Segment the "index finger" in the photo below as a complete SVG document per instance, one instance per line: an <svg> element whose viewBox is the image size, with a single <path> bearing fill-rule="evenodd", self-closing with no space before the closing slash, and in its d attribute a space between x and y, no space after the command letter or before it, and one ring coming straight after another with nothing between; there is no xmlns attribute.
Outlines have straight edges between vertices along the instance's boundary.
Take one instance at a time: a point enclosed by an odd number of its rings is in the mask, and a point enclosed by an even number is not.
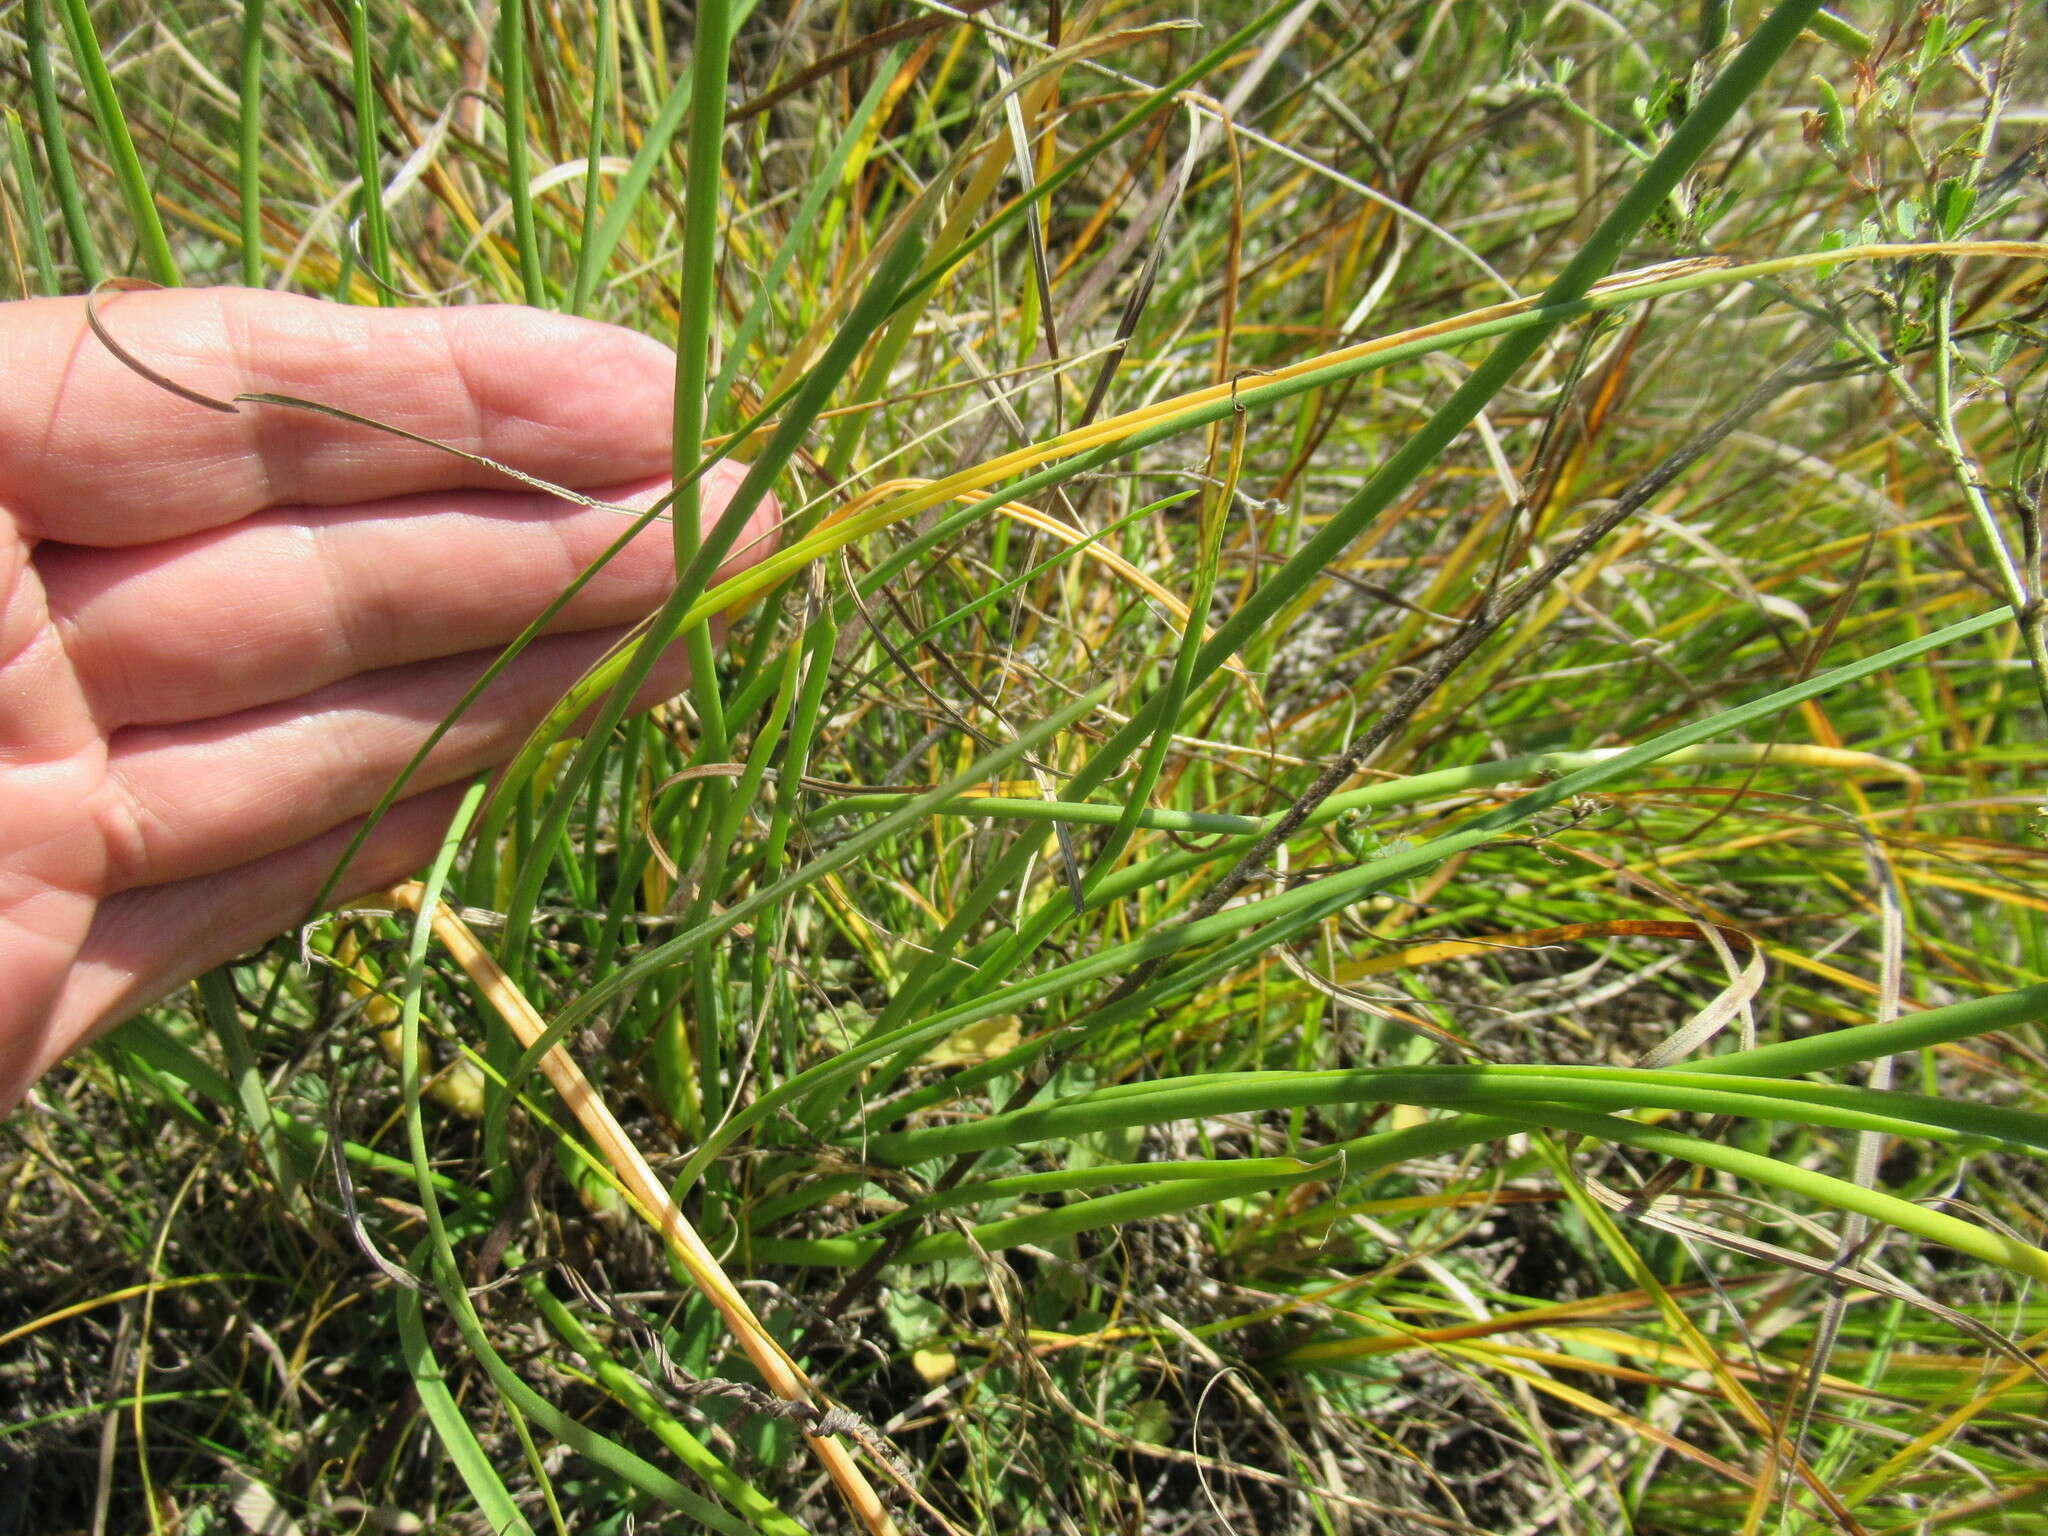
<svg viewBox="0 0 2048 1536"><path fill-rule="evenodd" d="M100 321L138 361L202 395L225 401L247 391L290 395L334 406L573 488L611 484L668 470L673 408L673 354L662 344L623 328L514 306L396 309L359 308L252 289L117 292L98 299ZM302 409L245 403L230 415L179 398L138 375L92 336L81 298L0 305L0 369L15 403L0 416L0 504L28 537L98 545L138 544L219 526L280 504L332 505L462 486L510 486L498 472L430 446Z"/></svg>

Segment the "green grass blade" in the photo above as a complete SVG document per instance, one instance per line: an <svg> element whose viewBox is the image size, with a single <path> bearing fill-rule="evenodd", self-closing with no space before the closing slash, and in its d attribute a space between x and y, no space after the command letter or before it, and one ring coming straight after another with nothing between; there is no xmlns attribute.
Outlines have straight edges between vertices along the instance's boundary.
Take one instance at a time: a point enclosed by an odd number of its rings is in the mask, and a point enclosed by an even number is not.
<svg viewBox="0 0 2048 1536"><path fill-rule="evenodd" d="M348 15L350 36L352 97L354 112L356 168L360 182L359 205L367 268L377 281L380 303L389 304L397 299L392 270L388 218L384 204L379 135L381 120L371 48L372 36L370 0L350 0Z"/></svg>
<svg viewBox="0 0 2048 1536"><path fill-rule="evenodd" d="M766 319L789 266L829 196L839 184L851 154L860 143L891 82L901 51L893 49L881 59L873 84L848 119L837 144L810 183L767 269L757 278L755 294L734 333L718 375L709 388L709 409L722 415L732 385L751 350L755 338Z"/></svg>
<svg viewBox="0 0 2048 1536"><path fill-rule="evenodd" d="M462 1409L447 1383L448 1379L427 1335L421 1293L401 1287L393 1295L401 1349L412 1384L443 1448L491 1529L502 1536L533 1536L504 1481L477 1440Z"/></svg>
<svg viewBox="0 0 2048 1536"><path fill-rule="evenodd" d="M238 111L238 180L242 282L249 287L263 287L262 178L263 142L263 104L266 0L243 0Z"/></svg>
<svg viewBox="0 0 2048 1536"><path fill-rule="evenodd" d="M544 307L547 297L536 230L528 164L526 12L525 0L500 0L497 33L499 67L502 81L508 194L513 212L514 235L520 258L520 268L526 303Z"/></svg>
<svg viewBox="0 0 2048 1536"><path fill-rule="evenodd" d="M26 225L38 291L44 296L53 296L62 292L45 224L46 217L36 171L19 113L10 108L5 112L10 157L21 199L23 221Z"/></svg>
<svg viewBox="0 0 2048 1536"><path fill-rule="evenodd" d="M767 1536L804 1536L804 1529L706 1447L674 1414L666 1410L638 1376L619 1363L572 1311L549 1291L544 1276L530 1273L522 1283L527 1295L555 1332L587 1361L604 1387L632 1412L692 1473L705 1481L742 1516L747 1528ZM693 1506L696 1517L718 1529L732 1530L735 1523L713 1511L708 1517L701 1503ZM518 1255L507 1254L508 1263L518 1264Z"/></svg>
<svg viewBox="0 0 2048 1536"><path fill-rule="evenodd" d="M295 1202L299 1194L298 1173L280 1142L267 1089L241 1017L231 975L223 966L202 974L198 984L207 1018L222 1048L231 1083L263 1159L282 1198Z"/></svg>
<svg viewBox="0 0 2048 1536"><path fill-rule="evenodd" d="M669 156L675 135L689 113L693 86L692 74L680 76L663 100L625 174L620 179L611 202L588 245L584 260L592 274L602 273L646 198L648 187ZM751 14L759 0L735 0L730 7L731 25L738 26Z"/></svg>
<svg viewBox="0 0 2048 1536"><path fill-rule="evenodd" d="M616 85L618 61L617 0L598 0L598 30L595 46L596 70L591 86L591 106L586 135L586 172L584 176L582 218L577 246L576 274L568 311L580 315L587 312L599 270L597 246L593 236L598 224L602 185L601 166L606 140L606 126Z"/></svg>
<svg viewBox="0 0 2048 1536"><path fill-rule="evenodd" d="M149 277L163 286L177 286L181 279L158 210L91 20L87 0L59 0L75 65L84 83L103 146L119 180L129 218Z"/></svg>
<svg viewBox="0 0 2048 1536"><path fill-rule="evenodd" d="M68 131L57 89L53 42L48 25L47 0L26 0L25 38L40 139L49 167L73 256L86 290L95 289L106 275L70 155Z"/></svg>

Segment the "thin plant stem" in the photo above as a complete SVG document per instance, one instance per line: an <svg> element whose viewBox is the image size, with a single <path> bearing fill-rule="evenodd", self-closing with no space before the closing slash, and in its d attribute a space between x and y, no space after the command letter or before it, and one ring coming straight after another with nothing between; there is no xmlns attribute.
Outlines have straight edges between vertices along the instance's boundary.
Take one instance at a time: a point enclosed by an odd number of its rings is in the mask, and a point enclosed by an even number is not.
<svg viewBox="0 0 2048 1536"><path fill-rule="evenodd" d="M40 140L49 167L72 253L85 289L95 290L104 279L105 271L79 188L69 149L69 134L58 95L53 44L48 24L47 0L26 0L25 19L26 47Z"/></svg>
<svg viewBox="0 0 2048 1536"><path fill-rule="evenodd" d="M262 193L263 105L266 0L243 0L238 107L238 184L242 282L249 287L263 287L264 255Z"/></svg>

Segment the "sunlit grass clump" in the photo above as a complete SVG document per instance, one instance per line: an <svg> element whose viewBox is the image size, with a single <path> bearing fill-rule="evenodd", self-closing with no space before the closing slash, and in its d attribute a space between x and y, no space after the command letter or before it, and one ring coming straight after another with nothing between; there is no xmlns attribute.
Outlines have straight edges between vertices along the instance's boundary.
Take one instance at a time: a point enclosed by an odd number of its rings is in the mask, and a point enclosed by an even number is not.
<svg viewBox="0 0 2048 1536"><path fill-rule="evenodd" d="M319 920L129 1025L8 1127L1 1370L21 1408L0 1436L45 1527L219 1528L526 1530L2023 1531L2048 1526L2043 1069L2048 1002L2048 614L2042 609L2044 76L2024 10L1971 5L1415 6L1056 7L264 4L217 12L26 0L0 15L11 93L1 266L15 294L86 291L110 278L277 286L355 304L525 302L633 326L677 346L676 495L619 534L676 541L673 597L565 699L505 773L477 784L421 881ZM665 646L695 660L690 692L637 717L625 705ZM785 513L778 548L733 580L712 577L769 495ZM723 520L698 538L698 481L721 458L750 466Z"/></svg>

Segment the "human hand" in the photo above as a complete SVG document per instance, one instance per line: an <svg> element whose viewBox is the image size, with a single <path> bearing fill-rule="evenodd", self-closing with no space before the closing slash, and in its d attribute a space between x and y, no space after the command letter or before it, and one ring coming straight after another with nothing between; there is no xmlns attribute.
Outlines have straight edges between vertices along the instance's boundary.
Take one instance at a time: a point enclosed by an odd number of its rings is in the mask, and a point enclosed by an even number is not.
<svg viewBox="0 0 2048 1536"><path fill-rule="evenodd" d="M0 417L0 1114L65 1053L182 983L303 918L368 810L493 657L624 529L620 516L540 495L452 454L310 412L251 405L230 416L176 398L127 368L90 334L82 299L0 304L0 372L13 403ZM364 310L252 290L130 292L100 303L102 322L127 352L164 375L217 400L261 390L335 405L596 496L644 507L668 489L674 361L665 346L618 328L512 307ZM508 758L581 671L668 594L675 568L667 524L657 522L606 567L460 720L356 856L336 900L394 883L432 856L467 778ZM776 513L767 505L742 535L727 574L763 556ZM681 647L670 648L639 703L671 696L688 681ZM722 512L739 477L723 465L705 483L706 527Z"/></svg>

